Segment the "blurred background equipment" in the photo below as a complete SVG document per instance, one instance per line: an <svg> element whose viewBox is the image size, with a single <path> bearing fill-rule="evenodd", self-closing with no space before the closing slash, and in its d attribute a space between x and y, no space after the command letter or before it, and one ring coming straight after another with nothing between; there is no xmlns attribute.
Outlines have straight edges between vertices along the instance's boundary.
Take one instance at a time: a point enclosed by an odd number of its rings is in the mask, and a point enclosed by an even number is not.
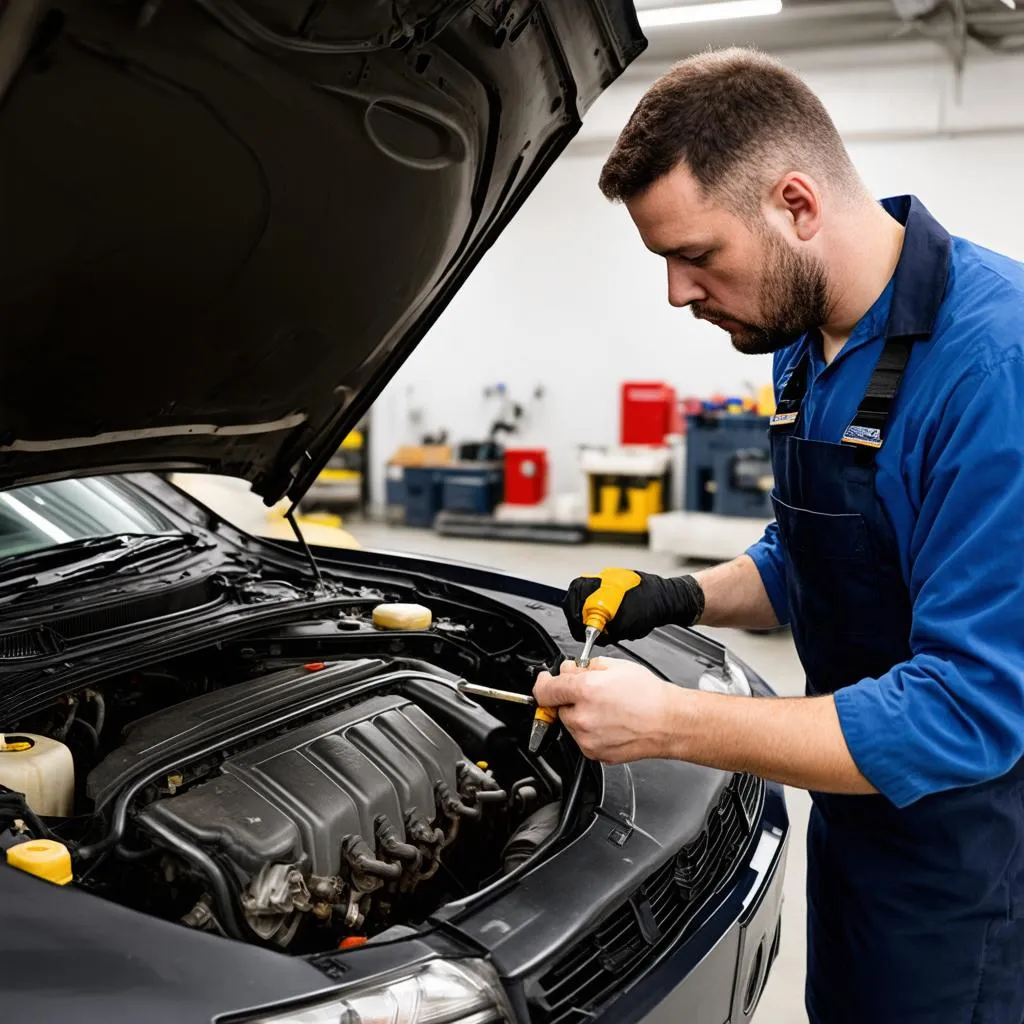
<svg viewBox="0 0 1024 1024"><path fill-rule="evenodd" d="M369 494L367 451L367 423L365 419L356 430L351 431L303 498L301 507L305 510L324 510L333 512L350 511L365 512Z"/></svg>

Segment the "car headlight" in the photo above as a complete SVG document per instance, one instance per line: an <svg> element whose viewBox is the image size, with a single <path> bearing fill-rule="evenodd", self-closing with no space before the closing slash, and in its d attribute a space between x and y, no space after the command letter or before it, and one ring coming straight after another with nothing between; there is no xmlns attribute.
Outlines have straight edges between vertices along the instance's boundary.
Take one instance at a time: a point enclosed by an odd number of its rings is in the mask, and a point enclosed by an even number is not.
<svg viewBox="0 0 1024 1024"><path fill-rule="evenodd" d="M705 672L699 677L698 688L708 692L715 692L740 696L751 696L752 692L749 681L744 671L734 662L727 657L724 666L720 669Z"/></svg>
<svg viewBox="0 0 1024 1024"><path fill-rule="evenodd" d="M364 987L356 986L326 1001L251 1019L253 1024L504 1024L513 1020L511 1009L496 973L490 965L480 960L446 961L437 960L411 972L391 975Z"/></svg>

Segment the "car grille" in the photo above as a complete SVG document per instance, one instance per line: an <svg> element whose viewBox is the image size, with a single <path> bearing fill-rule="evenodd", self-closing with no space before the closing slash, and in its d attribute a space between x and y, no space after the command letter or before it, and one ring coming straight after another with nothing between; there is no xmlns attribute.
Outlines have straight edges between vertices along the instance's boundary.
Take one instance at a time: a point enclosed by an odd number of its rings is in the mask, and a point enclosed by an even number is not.
<svg viewBox="0 0 1024 1024"><path fill-rule="evenodd" d="M629 983L667 945L678 942L693 926L707 903L730 879L760 811L764 785L756 776L736 774L710 814L704 830L669 861L648 877L630 898L584 939L577 943L541 976L531 998L533 1019L540 1024L576 1024L589 1018L600 1006Z"/></svg>

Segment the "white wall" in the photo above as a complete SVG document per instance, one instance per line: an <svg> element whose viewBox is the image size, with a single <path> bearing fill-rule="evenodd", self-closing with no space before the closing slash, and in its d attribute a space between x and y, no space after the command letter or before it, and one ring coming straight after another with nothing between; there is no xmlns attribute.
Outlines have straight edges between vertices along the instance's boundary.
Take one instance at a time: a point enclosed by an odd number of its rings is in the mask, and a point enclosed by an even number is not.
<svg viewBox="0 0 1024 1024"><path fill-rule="evenodd" d="M663 264L644 250L624 211L607 203L595 188L600 166L619 128L648 83L635 78L615 85L595 106L579 139L558 162L373 408L372 454L377 502L381 499L381 465L396 445L413 441L421 429L446 428L456 440L476 438L488 427L495 405L483 399L484 386L503 380L515 395L527 398L537 383L545 384L546 397L532 406L527 428L510 443L548 447L553 464L553 489L559 493L579 487L575 447L581 443L615 443L619 432L618 389L622 379L664 379L685 393L727 392L770 381L768 358L739 356L723 333L666 304ZM914 48L806 55L790 60L823 99L846 138L855 162L876 195L915 192L950 230L1024 260L1024 57L976 57L968 65L959 96L951 68L929 49ZM409 409L422 411L422 427L412 425Z"/></svg>

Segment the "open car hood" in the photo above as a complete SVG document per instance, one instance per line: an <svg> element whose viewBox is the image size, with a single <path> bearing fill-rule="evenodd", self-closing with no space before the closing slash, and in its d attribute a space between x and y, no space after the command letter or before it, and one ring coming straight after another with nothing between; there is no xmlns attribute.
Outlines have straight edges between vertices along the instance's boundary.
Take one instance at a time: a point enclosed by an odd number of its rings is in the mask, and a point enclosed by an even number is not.
<svg viewBox="0 0 1024 1024"><path fill-rule="evenodd" d="M267 503L300 496L424 334L578 127L585 109L645 46L630 0L187 0L171 2L67 0L58 6L25 0L0 6L0 430L0 487L59 477L152 468L209 471L247 478Z"/></svg>

